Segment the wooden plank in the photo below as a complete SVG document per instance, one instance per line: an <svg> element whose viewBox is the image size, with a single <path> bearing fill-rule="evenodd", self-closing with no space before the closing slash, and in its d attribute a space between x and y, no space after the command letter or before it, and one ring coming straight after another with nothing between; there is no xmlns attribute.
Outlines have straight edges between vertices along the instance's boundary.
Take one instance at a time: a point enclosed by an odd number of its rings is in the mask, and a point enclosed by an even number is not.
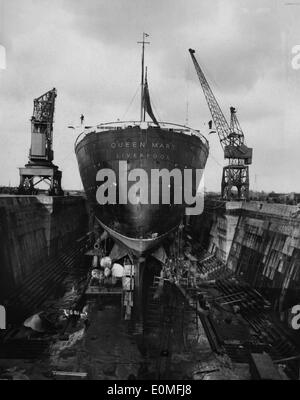
<svg viewBox="0 0 300 400"><path fill-rule="evenodd" d="M63 371L52 371L52 374L55 376L69 376L80 377L84 378L87 377L87 372Z"/></svg>
<svg viewBox="0 0 300 400"><path fill-rule="evenodd" d="M110 295L122 295L122 291L109 291L111 292L105 291L96 291L87 289L87 291L85 292L88 296L89 294L92 295L99 295L103 296Z"/></svg>

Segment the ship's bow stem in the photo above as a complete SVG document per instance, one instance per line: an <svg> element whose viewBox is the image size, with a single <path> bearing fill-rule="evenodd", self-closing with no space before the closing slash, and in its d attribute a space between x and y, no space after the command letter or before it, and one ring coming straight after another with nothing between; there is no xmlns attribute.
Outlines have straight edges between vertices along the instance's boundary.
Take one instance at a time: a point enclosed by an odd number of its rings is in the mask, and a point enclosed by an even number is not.
<svg viewBox="0 0 300 400"><path fill-rule="evenodd" d="M144 261L145 261L144 257L135 257L134 260L134 274L135 280L134 301L135 317L136 321L141 322L142 322L143 318L143 300L142 302L143 296L143 289L142 285L143 281L144 265Z"/></svg>

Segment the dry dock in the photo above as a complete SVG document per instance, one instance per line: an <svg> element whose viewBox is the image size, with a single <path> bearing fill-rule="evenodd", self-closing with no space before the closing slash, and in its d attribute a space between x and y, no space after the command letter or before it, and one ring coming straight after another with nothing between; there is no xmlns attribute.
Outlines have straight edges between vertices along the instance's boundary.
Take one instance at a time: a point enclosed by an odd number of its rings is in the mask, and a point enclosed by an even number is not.
<svg viewBox="0 0 300 400"><path fill-rule="evenodd" d="M122 296L91 296L87 293L91 258L85 255L93 246L87 225L88 217L84 199L80 197L49 197L29 196L25 197L1 196L1 236L9 248L9 253L2 248L1 259L5 266L0 271L7 281L5 299L11 328L0 348L2 352L0 362L2 378L12 379L17 376L27 379L272 379L298 379L300 344L295 330L290 327L290 307L300 303L299 288L300 215L297 207L257 202L226 202L207 198L203 215L192 219L168 250L171 261L166 267L151 259L151 266L156 265L154 273L147 276L142 321L122 319ZM25 317L44 310L53 324L54 330L41 333L25 331L22 322ZM64 309L81 310L88 306L89 322L87 326L79 317L71 323L60 319Z"/></svg>

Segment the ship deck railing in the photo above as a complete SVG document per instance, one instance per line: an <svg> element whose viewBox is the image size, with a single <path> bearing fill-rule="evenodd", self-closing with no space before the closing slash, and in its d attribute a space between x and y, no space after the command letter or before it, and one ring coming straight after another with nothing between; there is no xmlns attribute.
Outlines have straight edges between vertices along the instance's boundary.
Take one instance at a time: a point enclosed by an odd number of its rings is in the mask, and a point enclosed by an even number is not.
<svg viewBox="0 0 300 400"><path fill-rule="evenodd" d="M184 125L166 122L159 122L159 126L152 122L130 121L116 121L114 122L102 123L95 126L82 127L82 132L78 136L75 143L75 148L80 141L88 134L93 132L100 133L113 130L118 131L122 130L126 128L131 128L138 127L142 130L146 130L151 127L154 127L171 132L175 132L184 134L190 136L195 136L199 138L208 146L208 142L204 135L201 134L199 130L196 130Z"/></svg>

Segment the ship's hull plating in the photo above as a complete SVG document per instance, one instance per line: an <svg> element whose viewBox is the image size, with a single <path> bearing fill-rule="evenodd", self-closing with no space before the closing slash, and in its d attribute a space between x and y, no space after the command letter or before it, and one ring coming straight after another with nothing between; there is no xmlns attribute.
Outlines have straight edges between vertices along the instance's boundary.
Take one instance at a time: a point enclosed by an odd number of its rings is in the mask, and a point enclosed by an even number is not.
<svg viewBox="0 0 300 400"><path fill-rule="evenodd" d="M140 254L159 244L161 240L179 225L185 212L185 204L173 204L171 195L171 204L118 204L119 191L122 190L119 180L119 161L126 161L128 172L133 169L140 168L146 171L148 178L148 191L150 200L151 186L151 170L165 168L170 171L176 168L182 171L186 168L195 169L204 169L208 155L208 144L196 136L190 136L180 132L171 131L150 126L147 130L142 130L137 126L114 130L109 130L102 132L90 132L77 144L75 149L81 177L86 194L98 220L102 226L113 238L122 243L135 253ZM97 182L96 177L99 170L105 168L113 170L116 176L117 204L110 204L100 205L96 198L97 189L102 182ZM134 182L127 184L129 189Z"/></svg>

